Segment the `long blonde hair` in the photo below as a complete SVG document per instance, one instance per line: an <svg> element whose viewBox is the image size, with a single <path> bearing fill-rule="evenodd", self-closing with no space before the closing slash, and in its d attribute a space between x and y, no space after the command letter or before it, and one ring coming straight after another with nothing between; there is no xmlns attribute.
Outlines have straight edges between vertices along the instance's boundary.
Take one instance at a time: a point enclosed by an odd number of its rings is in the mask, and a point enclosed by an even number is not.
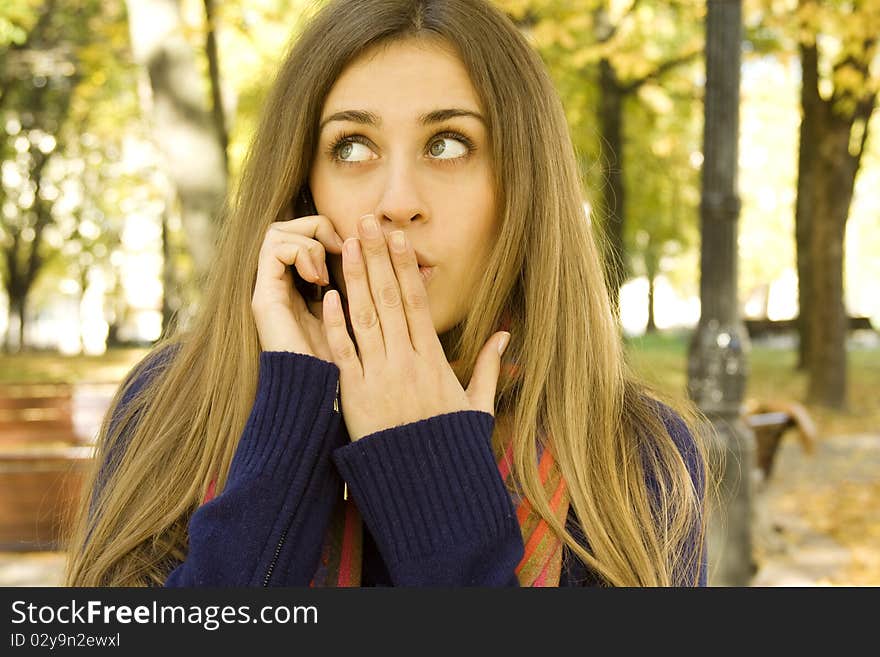
<svg viewBox="0 0 880 657"><path fill-rule="evenodd" d="M239 183L226 202L215 264L205 283L201 310L187 329L175 326L153 349L176 345L176 351L135 395L128 388L148 359L120 387L98 435L93 469L68 540L67 585L89 586L162 584L174 563L186 557L186 525L216 474L220 493L256 394L260 347L250 305L261 241L270 223L285 218L292 196L308 178L323 101L342 69L368 47L402 38L441 38L456 48L487 111L501 230L465 320L440 338L461 382L468 383L479 351L506 312L513 337L505 355L519 364L520 378L500 381L495 409L513 423L513 477L532 505L601 582L612 586L681 584L682 573L696 574L700 553L687 547L702 544L707 452L696 410L682 400L675 407L695 438L688 459L700 474L696 487L686 463L648 391L629 374L597 244L584 211L584 193L562 105L540 58L505 15L489 2L470 0L333 0L317 12L290 48L268 96ZM554 517L540 481L535 456L541 426L567 483L586 547ZM109 473L99 473L99 465L111 457L123 431L127 434L124 453ZM654 495L646 482L650 476L656 484ZM497 426L492 447L499 450Z"/></svg>

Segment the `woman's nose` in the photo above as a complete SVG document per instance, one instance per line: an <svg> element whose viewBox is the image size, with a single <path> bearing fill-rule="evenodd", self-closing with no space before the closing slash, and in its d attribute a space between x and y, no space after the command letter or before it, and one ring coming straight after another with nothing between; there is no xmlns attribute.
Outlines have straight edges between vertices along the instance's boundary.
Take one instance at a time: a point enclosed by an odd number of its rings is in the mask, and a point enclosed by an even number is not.
<svg viewBox="0 0 880 657"><path fill-rule="evenodd" d="M405 226L417 220L425 220L427 216L427 211L416 174L411 168L400 166L390 172L380 196L380 201L372 212L382 224L389 222L395 228Z"/></svg>

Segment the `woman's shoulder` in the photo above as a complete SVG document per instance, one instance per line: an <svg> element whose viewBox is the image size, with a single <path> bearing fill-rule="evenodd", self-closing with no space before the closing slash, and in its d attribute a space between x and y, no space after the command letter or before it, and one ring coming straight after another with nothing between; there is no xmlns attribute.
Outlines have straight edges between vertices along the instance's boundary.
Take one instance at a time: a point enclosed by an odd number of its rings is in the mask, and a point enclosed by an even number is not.
<svg viewBox="0 0 880 657"><path fill-rule="evenodd" d="M681 414L668 404L655 398L648 397L649 401L653 406L657 414L662 421L667 432L679 451L689 472L697 488L702 488L704 482L705 472L704 457L699 447L695 433L696 428L689 425Z"/></svg>
<svg viewBox="0 0 880 657"><path fill-rule="evenodd" d="M154 346L149 352L128 371L120 386L122 393L118 406L123 407L127 405L154 376L168 366L182 344L178 342L165 342Z"/></svg>
<svg viewBox="0 0 880 657"><path fill-rule="evenodd" d="M691 428L680 413L665 402L652 398L650 400L670 435L680 450L684 452L689 451L695 447L695 439Z"/></svg>
<svg viewBox="0 0 880 657"><path fill-rule="evenodd" d="M166 366L181 347L182 343L178 341L164 341L154 345L142 359L133 367L133 371L139 371L152 370Z"/></svg>
<svg viewBox="0 0 880 657"><path fill-rule="evenodd" d="M128 409L132 401L148 382L169 363L180 344L167 342L156 346L152 349L128 371L117 390L115 400L107 411L108 430L104 438L104 447L106 454L100 468L96 490L103 486L108 476L108 472L114 470L126 449L130 438L131 424L140 413L140 409Z"/></svg>

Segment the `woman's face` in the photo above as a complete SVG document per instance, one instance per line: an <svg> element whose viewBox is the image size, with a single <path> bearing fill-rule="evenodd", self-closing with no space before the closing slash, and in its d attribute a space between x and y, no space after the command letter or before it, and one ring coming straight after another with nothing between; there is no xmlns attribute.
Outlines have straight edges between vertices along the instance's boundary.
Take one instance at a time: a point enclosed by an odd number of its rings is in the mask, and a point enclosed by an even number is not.
<svg viewBox="0 0 880 657"><path fill-rule="evenodd" d="M488 129L467 71L452 50L436 44L408 39L368 51L343 71L328 94L320 119L319 141L309 179L316 209L330 220L343 240L358 235L357 223L362 214L374 214L386 235L395 229L404 231L416 252L435 269L426 284L435 331L440 335L463 320L496 234L496 213ZM342 295L346 296L341 257L328 252L328 268Z"/></svg>

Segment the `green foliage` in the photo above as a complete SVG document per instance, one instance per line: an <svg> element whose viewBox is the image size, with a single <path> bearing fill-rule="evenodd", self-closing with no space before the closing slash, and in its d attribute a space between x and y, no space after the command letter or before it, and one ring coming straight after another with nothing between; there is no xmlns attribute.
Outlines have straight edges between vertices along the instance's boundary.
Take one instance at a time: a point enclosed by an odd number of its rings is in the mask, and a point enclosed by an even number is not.
<svg viewBox="0 0 880 657"><path fill-rule="evenodd" d="M772 34L779 44L778 53L791 57L797 54L798 44L817 46L819 53L820 91L823 98L833 101L840 116L852 115L859 100L880 91L880 71L878 67L878 37L880 33L880 0L749 0L753 20L759 20L768 34Z"/></svg>
<svg viewBox="0 0 880 657"><path fill-rule="evenodd" d="M251 1L235 0L216 4L216 33L229 131L229 148L230 172L233 178L237 175L251 139L267 92L279 64L291 40L295 39L307 18L324 4L327 0L261 0ZM204 9L201 0L188 0L184 4L184 17L190 28L188 36L192 44L200 54L200 61L207 81L207 61L204 55L205 33Z"/></svg>
<svg viewBox="0 0 880 657"><path fill-rule="evenodd" d="M851 111L854 100L877 88L880 66L876 46L880 0L853 2L816 2L812 0L745 0L740 188L743 204L740 229L740 289L746 293L794 268L793 214L797 159L798 95L796 75L798 40L820 45L822 94L843 112ZM607 57L623 84L636 82L673 59L701 49L705 2L674 2L619 0L497 0L497 4L520 24L547 64L562 97L577 150L581 155L585 185L590 197L604 184L596 117L599 110L598 61ZM625 105L626 244L634 274L644 274L653 260L678 289L692 292L697 281L699 206L702 135L702 55L642 85ZM854 210L867 218L850 226L862 235L876 235L876 201L865 191L855 199ZM859 265L850 265L851 272L874 270L861 237L848 252L860 256ZM866 126L857 124L852 134L855 145ZM873 167L869 143L863 169ZM868 170L860 175L871 180L877 177Z"/></svg>
<svg viewBox="0 0 880 657"><path fill-rule="evenodd" d="M606 0L500 0L495 3L523 26L526 34L547 64L565 107L575 147L581 161L584 186L591 201L598 199L596 191L605 185L603 147L597 127L602 98L597 79L600 60L608 60L621 87L628 90L624 111L624 152L616 156L623 162L627 200L625 210L625 243L634 273L660 273L668 268L666 256L674 256L695 242L697 227L700 135L702 106L699 100L702 66L704 2L693 0L673 2L642 2Z"/></svg>
<svg viewBox="0 0 880 657"><path fill-rule="evenodd" d="M699 111L699 105L689 98L669 95L662 87L651 85L642 88L637 102L630 103L628 119L630 134L652 136L648 143L633 139L627 141L624 156L629 165L626 169L627 177L628 208L625 238L635 273L651 277L664 273L680 279L671 262L686 250L698 246L699 208L699 180L702 118ZM678 280L679 285L688 285L688 280Z"/></svg>
<svg viewBox="0 0 880 657"><path fill-rule="evenodd" d="M0 10L0 48L4 48L14 44L20 46L26 41L27 35L36 19L37 7L41 4L41 0L5 0Z"/></svg>
<svg viewBox="0 0 880 657"><path fill-rule="evenodd" d="M109 261L122 217L118 204L109 201L123 194L117 186L123 179L114 165L120 154L125 130L138 115L134 81L135 71L128 56L127 27L122 2L92 0L75 3L16 3L15 12L4 6L3 19L20 26L26 37L6 44L0 72L0 146L6 174L0 193L4 213L0 225L0 245L8 252L2 272L5 285L29 287L31 272L36 274L52 292L59 277L66 275L81 282L88 268Z"/></svg>
<svg viewBox="0 0 880 657"><path fill-rule="evenodd" d="M793 73L786 85L765 93L764 122L778 124L786 139L775 136L773 146L767 150L774 156L774 165L766 167L768 174L778 179L786 195L793 190L797 174L797 133L799 117L800 49L815 47L818 58L818 86L822 131L841 126L850 132L850 155L856 160L862 156L847 224L846 279L847 307L852 312L880 317L880 308L870 282L876 279L876 250L877 220L880 210L876 194L879 141L876 137L879 113L874 109L872 118L867 115L880 87L880 0L827 1L809 0L749 0L750 22L761 24L765 33L773 35L779 45L775 57L790 62ZM793 234L793 207L789 207L788 227L787 234ZM793 246L789 243L784 253L793 264ZM761 245L776 254L781 253L774 243ZM780 167L789 173L780 177ZM790 106L787 112L781 112L782 106ZM784 123L780 120L783 115L790 118ZM782 157L785 166L777 166Z"/></svg>

